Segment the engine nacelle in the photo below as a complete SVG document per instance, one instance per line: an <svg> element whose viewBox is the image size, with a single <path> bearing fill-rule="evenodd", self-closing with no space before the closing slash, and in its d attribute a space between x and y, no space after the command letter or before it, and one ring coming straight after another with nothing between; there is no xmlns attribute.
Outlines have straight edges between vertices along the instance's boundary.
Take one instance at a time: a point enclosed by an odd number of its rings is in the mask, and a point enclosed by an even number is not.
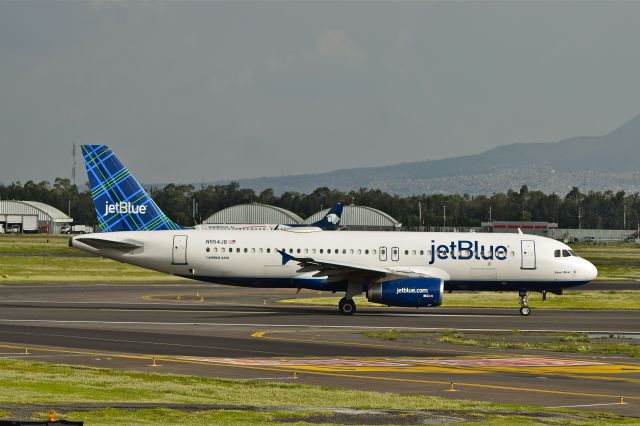
<svg viewBox="0 0 640 426"><path fill-rule="evenodd" d="M408 307L426 307L439 306L442 304L444 283L442 279L427 277L422 278L406 278L391 280L370 285L367 291L367 298L369 302L384 304L389 306Z"/></svg>

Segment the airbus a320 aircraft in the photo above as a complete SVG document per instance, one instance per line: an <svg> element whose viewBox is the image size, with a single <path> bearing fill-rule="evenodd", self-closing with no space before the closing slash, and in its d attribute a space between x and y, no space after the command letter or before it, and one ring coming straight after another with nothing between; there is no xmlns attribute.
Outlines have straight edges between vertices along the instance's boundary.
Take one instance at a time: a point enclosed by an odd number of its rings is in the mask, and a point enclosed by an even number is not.
<svg viewBox="0 0 640 426"><path fill-rule="evenodd" d="M338 305L341 314L353 314L357 308L352 297L365 293L369 301L391 306L410 307L429 307L442 305L444 291L454 290L491 291L518 291L520 298L520 314L530 315L527 298L531 291L547 291L561 293L564 288L587 283L597 277L597 270L590 262L578 256L565 244L548 238L519 234L468 233L382 232L348 231L330 232L319 229L295 228L273 231L210 231L202 229L185 229L169 219L106 145L83 145L82 149L100 227L105 232L72 237L69 245L94 254L157 271L207 282L249 287L300 288L346 293Z"/></svg>

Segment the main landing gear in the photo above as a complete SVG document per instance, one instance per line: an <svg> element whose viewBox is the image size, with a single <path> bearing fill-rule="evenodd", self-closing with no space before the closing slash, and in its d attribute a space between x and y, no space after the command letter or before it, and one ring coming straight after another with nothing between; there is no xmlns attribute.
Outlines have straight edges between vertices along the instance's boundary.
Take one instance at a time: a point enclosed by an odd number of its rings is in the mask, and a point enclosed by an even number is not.
<svg viewBox="0 0 640 426"><path fill-rule="evenodd" d="M520 314L523 316L529 316L531 312L531 310L528 306L527 301L528 295L529 297L530 292L525 290L521 290L519 293L520 301Z"/></svg>
<svg viewBox="0 0 640 426"><path fill-rule="evenodd" d="M356 309L356 305L353 299L348 299L345 297L340 300L338 305L339 311L341 314L346 315L351 315L355 313Z"/></svg>
<svg viewBox="0 0 640 426"><path fill-rule="evenodd" d="M340 314L345 315L353 315L356 310L356 305L353 299L354 296L360 295L363 291L363 285L360 283L352 282L347 283L347 288L345 296L339 301L338 308Z"/></svg>

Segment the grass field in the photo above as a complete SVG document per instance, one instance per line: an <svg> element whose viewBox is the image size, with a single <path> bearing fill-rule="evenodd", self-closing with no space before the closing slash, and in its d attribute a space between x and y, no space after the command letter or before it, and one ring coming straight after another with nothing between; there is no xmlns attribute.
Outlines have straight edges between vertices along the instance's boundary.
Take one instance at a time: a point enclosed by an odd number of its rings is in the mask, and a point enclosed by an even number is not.
<svg viewBox="0 0 640 426"><path fill-rule="evenodd" d="M5 253L15 254L52 255L83 256L87 254L68 246L70 236L54 235L27 235L5 234L0 234L0 254Z"/></svg>
<svg viewBox="0 0 640 426"><path fill-rule="evenodd" d="M592 337L585 333L535 332L523 332L515 330L510 332L475 332L455 330L447 330L432 332L401 331L393 329L385 332L364 332L366 336L376 339L398 341L408 344L421 344L428 345L436 343L483 347L495 349L541 349L559 352L582 353L596 353L610 355L620 355L640 358L640 340L613 334L606 336Z"/></svg>
<svg viewBox="0 0 640 426"><path fill-rule="evenodd" d="M582 425L589 424L631 424L638 419L626 419L614 415L554 410L518 405L500 405L491 403L376 392L370 392L291 384L277 384L215 379L190 376L133 372L85 367L65 366L5 359L0 361L0 404L5 407L10 404L46 404L55 410L57 404L69 406L91 402L130 403L141 402L227 405L226 410L189 410L154 408L136 410L128 409L100 408L95 410L58 412L59 418L85 421L85 425L138 424L179 424L183 425L280 423L305 422L320 417L322 424L330 424L336 408L350 409L425 410L432 414L457 417L469 424L523 425L550 424ZM35 412L31 416L46 418L46 412ZM248 407L265 407L260 410L247 409ZM12 414L5 408L5 417Z"/></svg>
<svg viewBox="0 0 640 426"><path fill-rule="evenodd" d="M9 282L177 282L185 279L177 277L98 257L64 257L42 256L0 256L0 284L4 281Z"/></svg>
<svg viewBox="0 0 640 426"><path fill-rule="evenodd" d="M601 243L595 244L581 243L572 245L574 249L579 255L592 262L598 269L598 280L610 281L627 280L640 280L640 246L633 243Z"/></svg>
<svg viewBox="0 0 640 426"><path fill-rule="evenodd" d="M69 236L25 235L0 235L0 282L140 282L168 282L187 281L180 278L121 263L108 259L92 256L68 246Z"/></svg>

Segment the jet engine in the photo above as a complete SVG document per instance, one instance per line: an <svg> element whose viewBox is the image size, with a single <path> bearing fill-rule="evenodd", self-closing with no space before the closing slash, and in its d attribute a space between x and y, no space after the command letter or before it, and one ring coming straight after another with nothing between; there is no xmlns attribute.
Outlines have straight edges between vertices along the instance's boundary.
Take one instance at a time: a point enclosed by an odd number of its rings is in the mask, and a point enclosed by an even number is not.
<svg viewBox="0 0 640 426"><path fill-rule="evenodd" d="M442 304L444 283L440 278L430 277L408 277L410 278L393 279L370 285L367 290L367 298L369 302L384 304L389 306L408 307L426 307L439 306Z"/></svg>

